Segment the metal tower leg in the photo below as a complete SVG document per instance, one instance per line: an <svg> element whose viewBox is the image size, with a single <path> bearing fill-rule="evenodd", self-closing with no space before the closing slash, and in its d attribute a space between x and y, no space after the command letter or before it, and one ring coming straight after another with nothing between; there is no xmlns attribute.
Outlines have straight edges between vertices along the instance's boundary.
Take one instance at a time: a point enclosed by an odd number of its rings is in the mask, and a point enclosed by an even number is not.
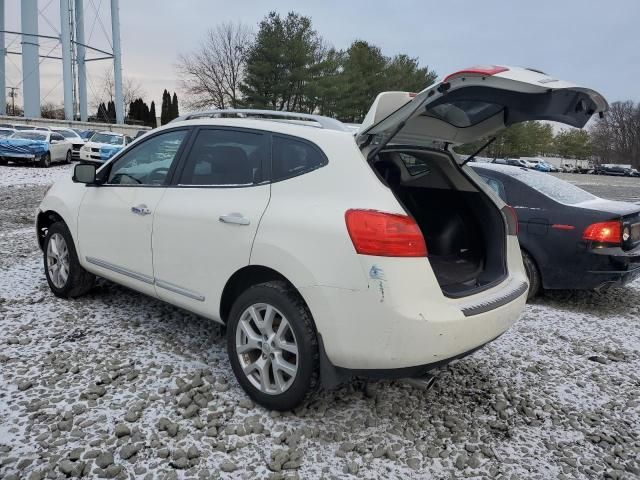
<svg viewBox="0 0 640 480"><path fill-rule="evenodd" d="M62 51L63 75L64 107L65 120L73 120L73 83L74 81L72 77L71 38L70 26L71 20L70 15L69 0L60 0L61 37Z"/></svg>
<svg viewBox="0 0 640 480"><path fill-rule="evenodd" d="M86 67L85 60L86 50L84 46L85 42L84 21L83 0L75 0L75 10L76 44L77 67L78 83L78 97L80 116L80 120L84 122L88 120L87 98Z"/></svg>
<svg viewBox="0 0 640 480"><path fill-rule="evenodd" d="M119 0L111 0L112 39L113 45L114 80L115 94L116 123L120 124L124 124L124 102L122 86L122 75L121 56L120 35L119 12Z"/></svg>
<svg viewBox="0 0 640 480"><path fill-rule="evenodd" d="M38 34L38 9L37 0L21 0L22 47L23 94L24 102L24 116L30 118L41 118L40 99L39 53Z"/></svg>

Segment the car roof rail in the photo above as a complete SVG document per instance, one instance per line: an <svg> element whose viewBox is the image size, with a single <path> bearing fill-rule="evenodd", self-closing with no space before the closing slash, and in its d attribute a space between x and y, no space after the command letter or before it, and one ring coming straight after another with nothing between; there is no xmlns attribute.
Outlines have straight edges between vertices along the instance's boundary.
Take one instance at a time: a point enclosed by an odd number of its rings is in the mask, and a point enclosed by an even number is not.
<svg viewBox="0 0 640 480"><path fill-rule="evenodd" d="M169 123L184 121L211 118L239 118L256 119L285 122L325 129L341 131L349 131L348 127L338 120L332 118L319 115L282 111L250 109L217 109L213 110L196 112L178 117Z"/></svg>

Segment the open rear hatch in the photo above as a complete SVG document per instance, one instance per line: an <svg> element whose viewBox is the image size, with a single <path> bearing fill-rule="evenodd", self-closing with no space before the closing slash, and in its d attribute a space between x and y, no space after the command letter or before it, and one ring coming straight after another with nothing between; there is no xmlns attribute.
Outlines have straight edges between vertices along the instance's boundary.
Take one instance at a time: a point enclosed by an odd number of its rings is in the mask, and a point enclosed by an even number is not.
<svg viewBox="0 0 640 480"><path fill-rule="evenodd" d="M417 146L431 146L435 142L453 145L468 143L493 135L515 123L532 120L546 120L564 123L581 129L594 114L606 111L608 107L606 100L597 92L549 76L540 72L524 68L491 66L470 68L448 76L442 81L416 94L404 92L385 92L378 95L356 135L357 142L363 148L370 146L383 147L389 143Z"/></svg>
<svg viewBox="0 0 640 480"><path fill-rule="evenodd" d="M457 157L449 152L447 146L473 142L496 134L514 123L532 120L558 121L581 129L594 114L604 112L609 105L598 92L555 79L534 70L491 66L471 68L448 76L441 82L417 94L402 92L385 92L378 95L356 136L356 140L379 177L394 193L407 212L415 219L426 241L429 261L444 293L452 297L466 296L495 285L507 276L505 235L508 211L498 199L491 199L476 182L477 178L456 164Z"/></svg>

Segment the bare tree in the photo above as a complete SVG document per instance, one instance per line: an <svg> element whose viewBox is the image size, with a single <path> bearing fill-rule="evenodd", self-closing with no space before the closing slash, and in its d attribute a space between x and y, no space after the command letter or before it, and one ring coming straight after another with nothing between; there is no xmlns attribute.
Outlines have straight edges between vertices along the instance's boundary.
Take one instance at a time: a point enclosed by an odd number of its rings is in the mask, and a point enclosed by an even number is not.
<svg viewBox="0 0 640 480"><path fill-rule="evenodd" d="M97 93L99 97L93 99L92 108L97 109L102 102L106 103L111 100L113 102L115 95L115 85L113 73L112 69L106 69L100 82L101 87ZM130 77L125 76L123 79L123 93L125 117L128 116L128 110L131 103L137 99L147 95L140 83L136 80Z"/></svg>
<svg viewBox="0 0 640 480"><path fill-rule="evenodd" d="M604 117L596 122L590 132L594 155L602 163L615 163L630 164L636 168L640 166L640 105L630 101L612 103L609 111L605 113Z"/></svg>
<svg viewBox="0 0 640 480"><path fill-rule="evenodd" d="M177 68L181 78L181 83L187 95L186 103L189 108L199 109L212 106L218 108L237 108L240 98L239 85L243 76L246 58L246 53L251 43L252 35L249 27L240 23L223 23L208 31L206 36L197 50L193 52L179 56Z"/></svg>

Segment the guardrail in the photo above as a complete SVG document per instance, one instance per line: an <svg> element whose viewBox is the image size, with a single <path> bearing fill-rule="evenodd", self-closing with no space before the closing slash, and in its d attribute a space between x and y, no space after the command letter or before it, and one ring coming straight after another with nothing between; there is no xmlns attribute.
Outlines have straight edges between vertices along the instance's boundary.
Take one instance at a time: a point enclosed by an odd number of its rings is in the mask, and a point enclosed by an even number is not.
<svg viewBox="0 0 640 480"><path fill-rule="evenodd" d="M28 118L13 116L0 116L0 123L11 124L17 124L39 126L51 126L71 128L76 128L86 130L111 131L126 134L135 137L138 131L143 130L150 130L150 127L144 126L120 124L115 124L91 122L72 121L55 119L33 118Z"/></svg>

